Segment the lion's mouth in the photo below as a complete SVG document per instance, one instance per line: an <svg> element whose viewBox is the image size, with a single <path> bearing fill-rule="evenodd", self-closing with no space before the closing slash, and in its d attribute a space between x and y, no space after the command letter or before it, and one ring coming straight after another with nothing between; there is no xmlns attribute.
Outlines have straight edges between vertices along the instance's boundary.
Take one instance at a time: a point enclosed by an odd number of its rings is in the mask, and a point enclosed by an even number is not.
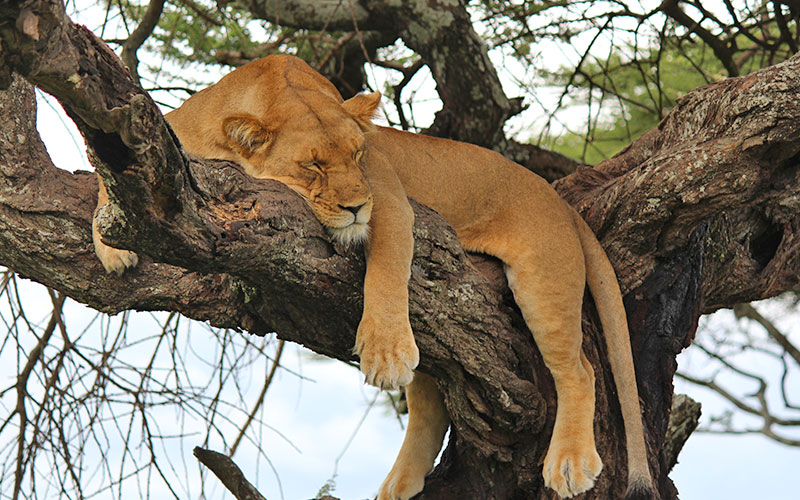
<svg viewBox="0 0 800 500"><path fill-rule="evenodd" d="M329 207L312 203L308 200L313 212L317 218L326 228L336 241L345 245L361 244L367 240L370 229L368 224L372 214L372 202L371 197L366 203L353 207L338 205L338 210L334 211Z"/></svg>
<svg viewBox="0 0 800 500"><path fill-rule="evenodd" d="M369 225L365 222L358 222L354 220L354 222L348 225L340 227L334 227L328 226L327 228L332 236L339 242L345 245L361 244L365 242L369 235Z"/></svg>

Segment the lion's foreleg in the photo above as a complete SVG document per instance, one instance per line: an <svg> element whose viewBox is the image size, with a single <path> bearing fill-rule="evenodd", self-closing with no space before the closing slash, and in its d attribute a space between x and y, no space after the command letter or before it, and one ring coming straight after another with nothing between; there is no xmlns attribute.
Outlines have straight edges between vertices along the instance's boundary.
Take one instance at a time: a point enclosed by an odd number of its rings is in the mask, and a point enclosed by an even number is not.
<svg viewBox="0 0 800 500"><path fill-rule="evenodd" d="M412 382L405 388L409 410L408 428L400 451L390 472L381 487L378 500L407 500L422 490L425 476L433 468L433 463L441 448L443 440L449 424L449 418L444 407L442 396L433 378L417 371Z"/></svg>
<svg viewBox="0 0 800 500"><path fill-rule="evenodd" d="M419 352L415 342L408 318L408 282L413 251L413 213L398 179L386 162L376 153L368 154L366 170L374 199L374 206L370 223L370 233L367 245L367 268L364 285L364 308L356 339L355 351L360 357L361 368L368 383L384 389L396 388L410 383L419 360Z"/></svg>

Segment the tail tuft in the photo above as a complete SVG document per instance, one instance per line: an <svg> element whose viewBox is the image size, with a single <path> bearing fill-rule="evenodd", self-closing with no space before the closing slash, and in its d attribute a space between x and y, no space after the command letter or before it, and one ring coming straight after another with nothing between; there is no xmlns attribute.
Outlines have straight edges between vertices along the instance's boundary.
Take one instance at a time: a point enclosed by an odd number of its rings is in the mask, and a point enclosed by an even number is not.
<svg viewBox="0 0 800 500"><path fill-rule="evenodd" d="M642 479L631 481L628 486L625 497L625 500L658 500L654 489L648 478L642 478Z"/></svg>

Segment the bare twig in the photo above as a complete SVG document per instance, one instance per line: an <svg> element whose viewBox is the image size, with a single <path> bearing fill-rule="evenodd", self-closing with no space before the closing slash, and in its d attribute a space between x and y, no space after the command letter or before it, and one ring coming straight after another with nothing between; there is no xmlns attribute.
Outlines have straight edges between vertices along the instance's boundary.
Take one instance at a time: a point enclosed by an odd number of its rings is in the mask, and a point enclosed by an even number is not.
<svg viewBox="0 0 800 500"><path fill-rule="evenodd" d="M66 295L58 295L53 305L54 307L50 320L38 342L28 356L27 361L17 378L16 388L17 396L17 404L14 411L19 417L19 426L14 489L12 498L16 500L19 496L25 468L27 461L24 454L26 429L29 423L26 407L26 402L29 396L27 387L30 376L36 364L40 361L42 354L58 324Z"/></svg>
<svg viewBox="0 0 800 500"><path fill-rule="evenodd" d="M241 428L229 452L229 456L233 456L235 453L241 440L244 436L247 430L253 421L257 412L262 406L266 393L272 382L275 373L280 364L281 355L282 355L285 344L285 340L279 340L278 347L271 367L258 398L245 423Z"/></svg>
<svg viewBox="0 0 800 500"><path fill-rule="evenodd" d="M761 315L751 304L743 303L734 307L734 313L739 317L749 318L762 326L771 338L775 340L795 361L800 367L800 350L790 341L788 337L784 334L775 326L773 322Z"/></svg>
<svg viewBox="0 0 800 500"><path fill-rule="evenodd" d="M184 5L200 17L209 23L219 27L224 25L224 23L205 10L205 8L199 5L192 0L180 0Z"/></svg>
<svg viewBox="0 0 800 500"><path fill-rule="evenodd" d="M405 87L422 67L425 65L422 59L416 61L413 65L407 68L402 68L403 78L398 84L394 86L394 103L397 110L401 126L403 130L409 130L409 123L405 116L402 105L403 103L401 96L402 92Z"/></svg>
<svg viewBox="0 0 800 500"><path fill-rule="evenodd" d="M678 377L695 385L708 389L729 402L733 406L719 414L710 416L710 420L700 428L700 432L725 433L732 434L759 433L775 441L792 446L800 446L800 441L789 436L786 431L800 428L799 407L790 401L786 383L800 365L796 363L797 350L788 337L776 327L774 321L761 314L751 304L740 304L733 307L737 319L747 318L762 327L751 331L745 328L744 321L739 322L739 331L724 327L718 336L711 330L698 336L692 349L703 353L707 360L704 366L713 371L709 374L701 376L684 371L677 373ZM755 426L740 422L735 417L740 414L756 417L759 421ZM776 364L781 366L782 376L775 375ZM787 315L793 312L794 306L789 305L786 310ZM782 395L782 401L776 397L776 390ZM753 384L743 384L742 379L749 381ZM764 358L775 361L764 362ZM755 385L751 390L743 389Z"/></svg>
<svg viewBox="0 0 800 500"><path fill-rule="evenodd" d="M731 51L723 42L686 14L679 6L679 0L665 0L661 5L662 11L678 23L690 31L698 35L714 52L716 56L726 69L730 77L738 76L740 70L736 66L733 60Z"/></svg>
<svg viewBox="0 0 800 500"><path fill-rule="evenodd" d="M237 500L266 500L249 481L248 482L241 470L228 456L211 450L195 447L193 451L194 456L202 463L212 471Z"/></svg>
<svg viewBox="0 0 800 500"><path fill-rule="evenodd" d="M144 15L136 29L129 36L122 46L121 58L127 67L133 79L138 83L140 82L138 71L138 61L137 51L152 33L157 24L162 12L165 0L151 0Z"/></svg>

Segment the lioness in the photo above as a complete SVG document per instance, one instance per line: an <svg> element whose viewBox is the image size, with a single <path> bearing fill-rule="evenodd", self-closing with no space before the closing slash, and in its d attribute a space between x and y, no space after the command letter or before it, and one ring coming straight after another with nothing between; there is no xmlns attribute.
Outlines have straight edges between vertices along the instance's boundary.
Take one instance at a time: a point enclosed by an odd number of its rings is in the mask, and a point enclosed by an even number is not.
<svg viewBox="0 0 800 500"><path fill-rule="evenodd" d="M396 462L380 488L379 500L407 499L421 491L450 422L434 379L413 371L420 359L408 318L408 282L413 249L412 231L413 217L407 195L437 210L455 229L464 248L493 255L503 261L509 285L553 377L557 393L557 417L543 467L544 483L566 499L591 488L602 467L593 438L594 373L582 351L581 308L585 285L589 284L602 322L625 423L628 457L628 496L650 497L652 490L625 314L614 270L590 229L543 179L498 154L476 146L374 126L371 121L381 100L379 93L359 95L344 102L333 85L298 58L287 56L270 56L238 68L166 116L186 150L204 157L237 161L254 177L279 180L301 195L335 238L345 242L366 241L367 259L363 315L357 331L355 350L368 383L384 388L406 387L410 414L406 436ZM95 232L96 251L108 271L119 271L136 263L135 254L106 247ZM101 187L99 205L108 202Z"/></svg>

